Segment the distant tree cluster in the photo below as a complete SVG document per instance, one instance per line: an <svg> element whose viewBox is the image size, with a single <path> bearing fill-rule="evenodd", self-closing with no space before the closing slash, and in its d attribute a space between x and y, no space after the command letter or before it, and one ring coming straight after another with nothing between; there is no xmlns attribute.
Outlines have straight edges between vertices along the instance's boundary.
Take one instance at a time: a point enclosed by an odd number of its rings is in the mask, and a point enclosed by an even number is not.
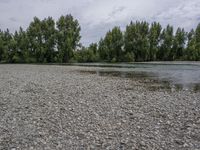
<svg viewBox="0 0 200 150"><path fill-rule="evenodd" d="M110 31L108 31L104 38L99 41L97 50L98 54L96 55L100 61L117 62L142 61L170 61L179 60L200 61L200 23L194 31L193 29L189 32L185 32L185 30L180 28L174 31L173 27L169 25L164 29L159 23L155 22L151 24L144 22L134 22L136 23L131 22L126 28L125 32L122 32L119 27L115 27ZM91 51L91 48L89 46L88 51Z"/></svg>
<svg viewBox="0 0 200 150"><path fill-rule="evenodd" d="M119 27L115 27L106 33L105 37L101 39L98 43L93 43L88 47L81 46L80 41L81 38L80 33L81 28L77 20L71 15L66 15L59 18L57 22L56 22L50 17L40 20L39 18L35 17L26 30L20 29L13 34L8 31L10 30L2 31L0 29L0 62L17 63L56 63L79 62L122 62L145 61L170 61L179 60L200 61L200 23L196 29L186 33L185 30L180 28L174 31L173 27L169 25L165 28L164 28L157 22L150 24L146 22L131 22L123 33Z"/></svg>
<svg viewBox="0 0 200 150"><path fill-rule="evenodd" d="M70 14L65 16L61 16L56 23L51 17L45 18L43 21L36 17L32 21L26 31L21 28L13 34L8 31L10 30L4 31L0 31L0 62L19 63L52 63L57 62L64 63L68 62L73 56L74 51L80 46L79 42L81 37L80 32L81 28L77 20L75 20Z"/></svg>

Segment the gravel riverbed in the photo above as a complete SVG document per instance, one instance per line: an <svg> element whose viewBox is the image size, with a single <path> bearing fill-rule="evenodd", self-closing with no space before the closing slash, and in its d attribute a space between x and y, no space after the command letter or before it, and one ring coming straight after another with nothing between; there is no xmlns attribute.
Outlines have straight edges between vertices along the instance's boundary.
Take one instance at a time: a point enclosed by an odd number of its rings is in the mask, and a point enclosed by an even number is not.
<svg viewBox="0 0 200 150"><path fill-rule="evenodd" d="M200 92L195 92L183 90L172 91L161 88L152 90L144 80L123 78L108 76L99 76L95 74L85 73L80 72L79 70L90 70L93 68L71 66L29 65L0 65L0 150L50 150L75 149L79 150L90 149L115 149L119 150L128 149L139 149L137 150L156 149L171 150L175 149L186 150L200 150ZM151 83L151 85L159 87L159 83Z"/></svg>

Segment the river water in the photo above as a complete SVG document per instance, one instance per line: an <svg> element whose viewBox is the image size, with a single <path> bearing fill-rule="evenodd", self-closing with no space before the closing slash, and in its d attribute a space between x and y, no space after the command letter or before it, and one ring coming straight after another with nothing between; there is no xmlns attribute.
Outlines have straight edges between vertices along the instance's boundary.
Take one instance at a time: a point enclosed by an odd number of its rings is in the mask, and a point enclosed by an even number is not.
<svg viewBox="0 0 200 150"><path fill-rule="evenodd" d="M118 64L96 63L91 63L75 64L71 64L74 65L92 67L94 67L93 73L95 73L98 75L110 75L123 77L128 78L138 77L139 78L148 78L165 82L168 82L171 87L178 87L182 89L189 90L191 89L200 90L200 62L152 62L148 63L122 63Z"/></svg>

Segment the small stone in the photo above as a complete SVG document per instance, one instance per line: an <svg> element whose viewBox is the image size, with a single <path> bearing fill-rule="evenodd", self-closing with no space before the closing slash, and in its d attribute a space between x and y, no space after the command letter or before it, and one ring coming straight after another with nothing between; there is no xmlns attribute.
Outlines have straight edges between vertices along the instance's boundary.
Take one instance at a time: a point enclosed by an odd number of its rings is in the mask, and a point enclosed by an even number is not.
<svg viewBox="0 0 200 150"><path fill-rule="evenodd" d="M140 144L142 146L146 146L145 142L143 141L141 141Z"/></svg>
<svg viewBox="0 0 200 150"><path fill-rule="evenodd" d="M190 146L186 143L184 143L183 147L187 147Z"/></svg>
<svg viewBox="0 0 200 150"><path fill-rule="evenodd" d="M175 139L175 143L179 145L184 145L184 142L180 139Z"/></svg>

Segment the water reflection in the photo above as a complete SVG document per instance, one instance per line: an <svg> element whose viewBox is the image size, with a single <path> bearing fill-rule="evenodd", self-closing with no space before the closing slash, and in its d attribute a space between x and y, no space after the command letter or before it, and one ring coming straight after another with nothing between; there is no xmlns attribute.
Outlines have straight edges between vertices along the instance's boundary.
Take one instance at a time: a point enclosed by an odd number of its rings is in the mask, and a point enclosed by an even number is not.
<svg viewBox="0 0 200 150"><path fill-rule="evenodd" d="M132 64L132 68L130 63L126 67L126 64L121 65L121 67L119 67L119 63L116 68L113 64L112 67L109 64L109 68L101 66L100 64L100 67L95 66L94 71L93 69L89 71L85 70L81 72L84 72L96 74L99 76L113 76L125 78L151 79L150 80L152 81L149 84L157 82L162 83L162 87L159 87L149 86L151 90L159 88L163 88L172 90L189 90L200 91L200 65L184 64L155 64Z"/></svg>

